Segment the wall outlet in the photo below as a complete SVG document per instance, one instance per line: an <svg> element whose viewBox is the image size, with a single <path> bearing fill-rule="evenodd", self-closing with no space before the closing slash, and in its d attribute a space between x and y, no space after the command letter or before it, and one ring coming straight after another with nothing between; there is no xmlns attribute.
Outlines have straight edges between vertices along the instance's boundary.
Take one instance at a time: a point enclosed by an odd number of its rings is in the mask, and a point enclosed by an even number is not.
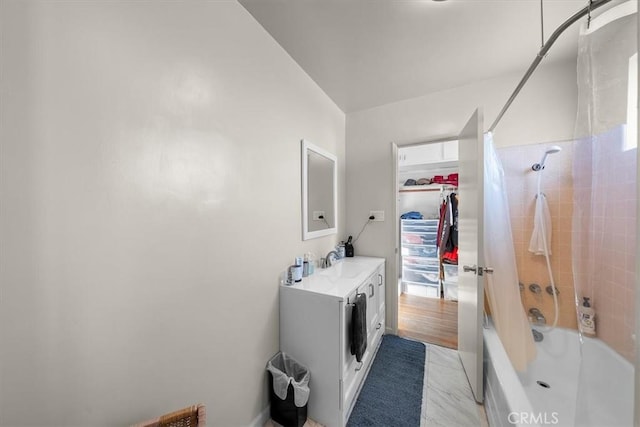
<svg viewBox="0 0 640 427"><path fill-rule="evenodd" d="M371 221L384 221L384 211L370 211L370 216L374 216L376 218Z"/></svg>
<svg viewBox="0 0 640 427"><path fill-rule="evenodd" d="M323 219L319 217L325 217L325 212L323 211L313 211L312 215L312 219L315 221L322 221Z"/></svg>

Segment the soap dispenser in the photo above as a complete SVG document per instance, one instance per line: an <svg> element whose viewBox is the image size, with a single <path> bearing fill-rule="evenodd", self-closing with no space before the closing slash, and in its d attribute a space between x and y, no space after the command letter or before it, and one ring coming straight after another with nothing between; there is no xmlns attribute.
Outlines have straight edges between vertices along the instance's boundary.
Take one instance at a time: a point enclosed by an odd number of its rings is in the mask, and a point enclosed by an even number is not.
<svg viewBox="0 0 640 427"><path fill-rule="evenodd" d="M596 337L595 314L595 310L591 306L589 297L583 297L583 303L578 307L579 313L579 326L580 332L584 335L592 337Z"/></svg>

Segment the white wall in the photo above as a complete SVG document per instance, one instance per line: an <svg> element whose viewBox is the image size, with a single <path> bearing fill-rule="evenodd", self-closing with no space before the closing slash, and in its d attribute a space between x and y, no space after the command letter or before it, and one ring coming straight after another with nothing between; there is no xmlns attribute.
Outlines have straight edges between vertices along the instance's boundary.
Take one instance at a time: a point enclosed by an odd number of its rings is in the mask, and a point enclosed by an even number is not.
<svg viewBox="0 0 640 427"><path fill-rule="evenodd" d="M324 255L336 243L336 236L301 242L300 141L304 137L339 156L340 232L344 231L344 198L345 116L236 1L196 2L4 1L0 3L1 77L0 238L0 425L126 425L200 401L207 405L210 425L246 426L267 406L265 363L278 349L278 275L297 256L309 251Z"/></svg>
<svg viewBox="0 0 640 427"><path fill-rule="evenodd" d="M439 218L440 196L440 192L404 192L399 194L399 208L400 214L412 211L416 211L422 213L425 219L432 218Z"/></svg>
<svg viewBox="0 0 640 427"><path fill-rule="evenodd" d="M395 195L392 172L392 154L391 143L403 144L457 136L476 107L484 107L485 129L489 127L523 75L522 72L424 96L353 113L347 114L347 232L351 233L360 229L370 210L385 210L387 221L370 224L357 242L355 253L386 257L388 277L397 277L394 260L396 222L393 202ZM543 64L532 77L496 128L494 138L497 146L517 145L571 139L573 132L577 99L575 62L551 65ZM387 309L387 324L392 327L397 323L393 309ZM388 287L387 300L392 301L393 287Z"/></svg>

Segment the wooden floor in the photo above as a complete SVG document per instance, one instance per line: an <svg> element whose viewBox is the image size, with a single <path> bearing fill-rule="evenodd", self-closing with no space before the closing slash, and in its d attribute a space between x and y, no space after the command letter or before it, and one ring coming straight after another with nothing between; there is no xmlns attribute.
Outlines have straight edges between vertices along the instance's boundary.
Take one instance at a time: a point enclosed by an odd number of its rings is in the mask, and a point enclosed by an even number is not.
<svg viewBox="0 0 640 427"><path fill-rule="evenodd" d="M458 348L457 333L457 302L434 298L429 298L405 294L401 294L399 298L399 304L398 335L405 337L454 349Z"/></svg>

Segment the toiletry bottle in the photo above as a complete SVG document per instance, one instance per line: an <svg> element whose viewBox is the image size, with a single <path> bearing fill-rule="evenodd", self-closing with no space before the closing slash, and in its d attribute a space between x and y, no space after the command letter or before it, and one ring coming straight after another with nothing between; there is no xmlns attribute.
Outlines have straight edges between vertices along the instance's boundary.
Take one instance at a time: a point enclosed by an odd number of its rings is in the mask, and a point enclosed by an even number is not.
<svg viewBox="0 0 640 427"><path fill-rule="evenodd" d="M295 259L293 271L293 278L294 282L299 282L302 280L303 272L303 258L301 257L296 257Z"/></svg>
<svg viewBox="0 0 640 427"><path fill-rule="evenodd" d="M303 261L303 265L302 276L304 277L308 277L309 275L309 261L308 254L305 254L304 257Z"/></svg>
<svg viewBox="0 0 640 427"><path fill-rule="evenodd" d="M308 275L313 275L315 270L315 262L313 253L307 253L308 267Z"/></svg>
<svg viewBox="0 0 640 427"><path fill-rule="evenodd" d="M583 303L579 307L579 326L580 330L584 335L592 337L596 337L595 316L595 310L592 308L588 297L583 297Z"/></svg>
<svg viewBox="0 0 640 427"><path fill-rule="evenodd" d="M336 251L338 254L338 259L341 259L345 257L345 245L344 241L341 241L336 247Z"/></svg>
<svg viewBox="0 0 640 427"><path fill-rule="evenodd" d="M285 284L288 286L290 286L294 284L293 276L293 272L296 267L295 265L291 265L287 268L286 273Z"/></svg>

